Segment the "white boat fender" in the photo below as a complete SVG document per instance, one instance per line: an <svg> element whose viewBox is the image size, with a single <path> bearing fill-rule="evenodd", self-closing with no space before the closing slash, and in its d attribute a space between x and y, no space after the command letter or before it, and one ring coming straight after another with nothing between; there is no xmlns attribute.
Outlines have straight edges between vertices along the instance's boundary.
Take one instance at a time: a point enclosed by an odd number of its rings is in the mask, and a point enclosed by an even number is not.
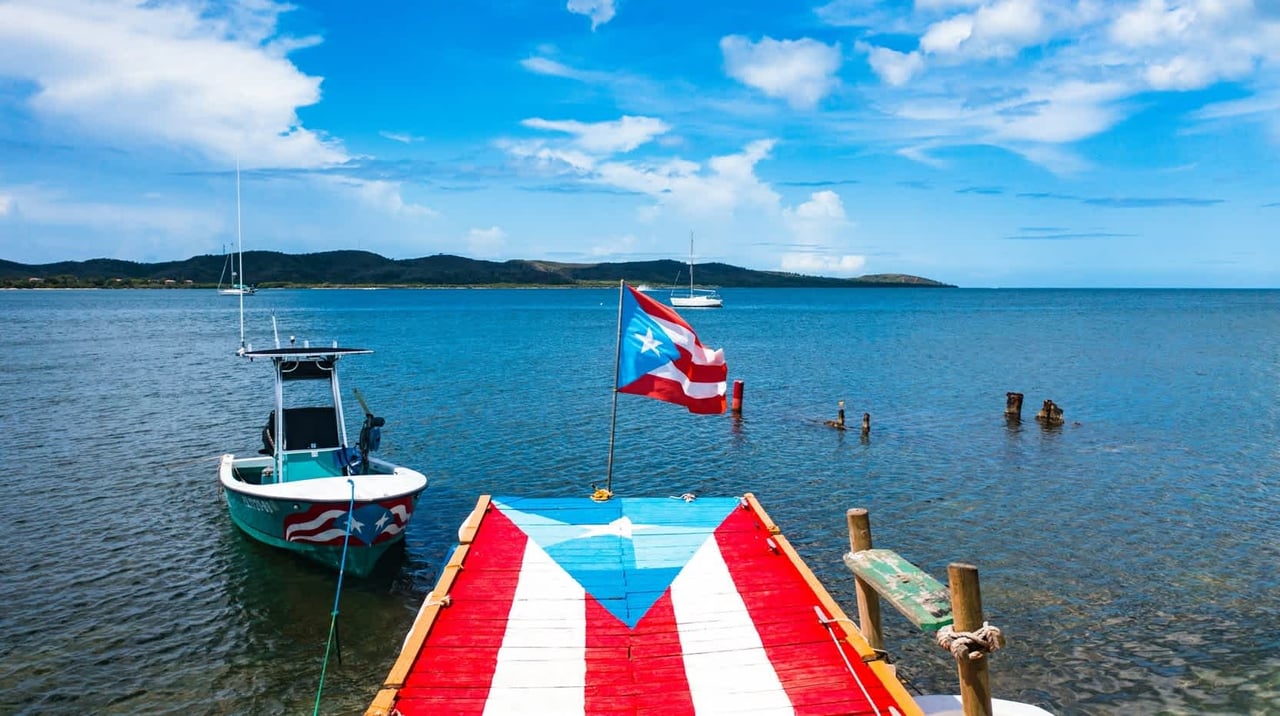
<svg viewBox="0 0 1280 716"><path fill-rule="evenodd" d="M961 697L957 695L928 695L915 697L915 702L927 716L963 716L964 712ZM1053 716L1053 714L1033 705L992 698L992 710L993 716Z"/></svg>

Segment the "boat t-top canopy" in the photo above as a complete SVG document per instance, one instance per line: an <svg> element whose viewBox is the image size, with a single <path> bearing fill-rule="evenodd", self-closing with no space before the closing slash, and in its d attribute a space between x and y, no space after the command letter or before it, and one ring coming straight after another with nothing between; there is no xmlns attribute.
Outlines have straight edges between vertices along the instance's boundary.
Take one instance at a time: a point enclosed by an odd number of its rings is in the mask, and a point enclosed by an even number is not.
<svg viewBox="0 0 1280 716"><path fill-rule="evenodd" d="M344 348L335 346L327 348L311 347L297 347L291 346L286 348L278 348L246 351L242 353L243 357L252 358L267 358L306 361L315 361L348 355L363 354L371 354L374 350L362 348Z"/></svg>

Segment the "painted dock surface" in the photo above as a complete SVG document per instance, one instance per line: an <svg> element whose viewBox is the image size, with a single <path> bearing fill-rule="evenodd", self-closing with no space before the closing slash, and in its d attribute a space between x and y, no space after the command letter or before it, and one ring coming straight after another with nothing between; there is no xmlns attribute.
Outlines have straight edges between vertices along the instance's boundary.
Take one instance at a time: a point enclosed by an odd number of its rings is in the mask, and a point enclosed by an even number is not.
<svg viewBox="0 0 1280 716"><path fill-rule="evenodd" d="M426 598L399 656L365 716L437 714L922 714L888 666L882 663L751 495L740 498L618 498L599 503L587 498L483 498L459 533L460 541L432 593Z"/></svg>

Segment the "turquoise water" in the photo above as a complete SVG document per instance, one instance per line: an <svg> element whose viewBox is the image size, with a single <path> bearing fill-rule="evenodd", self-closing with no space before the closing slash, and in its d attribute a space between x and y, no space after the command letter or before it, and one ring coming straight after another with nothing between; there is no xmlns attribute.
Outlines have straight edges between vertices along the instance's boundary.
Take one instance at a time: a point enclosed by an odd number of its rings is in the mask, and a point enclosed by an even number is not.
<svg viewBox="0 0 1280 716"><path fill-rule="evenodd" d="M851 578L842 566L847 507L869 508L877 546L895 549L943 580L951 560L979 565L987 618L1005 631L1009 646L992 659L992 692L1064 714L1280 713L1280 525L1280 450L1280 291L1215 291L724 289L725 310L684 313L707 345L725 348L731 378L745 381L744 417L691 415L677 407L624 394L619 400L614 489L634 495L756 495L847 612L854 612ZM4 471L0 518L7 527L0 573L0 714L129 713L244 714L309 713L315 700L336 575L243 538L229 522L215 484L216 455L255 451L271 399L269 366L239 361L237 299L202 291L9 291L0 293L6 328L0 347ZM400 551L371 579L346 581L341 603L342 663L329 665L321 713L359 713L372 697L467 513L480 494L583 495L603 479L608 449L617 290L494 290L266 291L246 299L248 341L268 347L274 313L282 337L373 348L376 354L344 361L346 395L357 386L386 421L382 455L428 473L432 480ZM888 646L911 683L927 693L956 691L950 658L901 619L887 614ZM870 438L824 428L841 399L853 424L871 413ZM1044 430L1032 418L1044 398L1063 406L1067 425ZM1024 422L1010 427L1003 418L1006 390L1025 393Z"/></svg>

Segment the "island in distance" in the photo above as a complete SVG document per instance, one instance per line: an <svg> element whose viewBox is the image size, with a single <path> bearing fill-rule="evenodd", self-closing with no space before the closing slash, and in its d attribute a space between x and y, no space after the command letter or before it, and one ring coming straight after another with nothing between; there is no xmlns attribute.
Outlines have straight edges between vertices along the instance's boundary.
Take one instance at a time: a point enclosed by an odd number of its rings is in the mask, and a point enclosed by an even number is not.
<svg viewBox="0 0 1280 716"><path fill-rule="evenodd" d="M247 282L261 288L316 287L438 287L442 286L581 287L612 285L623 279L634 285L672 286L688 275L685 263L672 260L605 263L564 263L534 260L487 261L443 254L411 259L389 259L371 252L348 250L303 254L290 254L268 251L246 251L243 256ZM0 287L91 287L112 288L135 287L216 287L224 270L224 255L201 255L177 262L141 263L109 259L99 259L32 265L0 260ZM694 265L697 284L728 287L950 287L954 286L925 278L900 274L873 274L848 279L756 270L714 262Z"/></svg>

